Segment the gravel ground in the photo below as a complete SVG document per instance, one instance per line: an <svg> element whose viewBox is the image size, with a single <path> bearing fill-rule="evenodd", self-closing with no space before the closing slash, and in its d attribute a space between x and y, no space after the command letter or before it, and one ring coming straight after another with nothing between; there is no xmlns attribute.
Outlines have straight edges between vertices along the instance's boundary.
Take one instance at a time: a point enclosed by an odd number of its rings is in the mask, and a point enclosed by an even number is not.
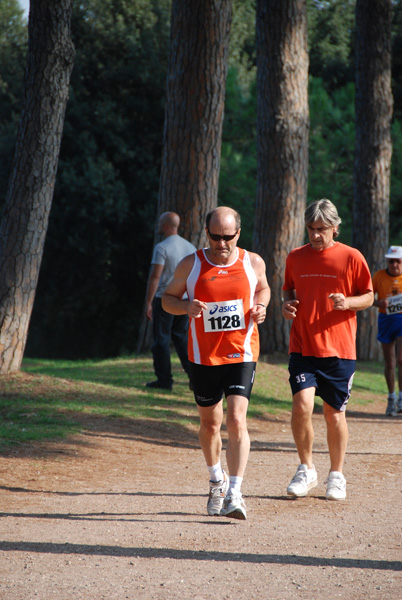
<svg viewBox="0 0 402 600"><path fill-rule="evenodd" d="M138 600L142 599L173 600L273 600L343 598L350 600L399 600L402 596L401 499L402 415L391 419L384 418L385 402L354 408L352 400L348 412L350 440L345 467L348 497L345 502L326 502L324 481L329 468L323 415L315 414L315 461L320 483L305 499L290 499L286 494L287 485L298 465L288 414L249 422L252 448L243 488L248 510L247 522L206 515L207 474L195 431L157 422L89 421L84 433L62 443L42 444L23 448L0 457L0 598L6 600Z"/></svg>

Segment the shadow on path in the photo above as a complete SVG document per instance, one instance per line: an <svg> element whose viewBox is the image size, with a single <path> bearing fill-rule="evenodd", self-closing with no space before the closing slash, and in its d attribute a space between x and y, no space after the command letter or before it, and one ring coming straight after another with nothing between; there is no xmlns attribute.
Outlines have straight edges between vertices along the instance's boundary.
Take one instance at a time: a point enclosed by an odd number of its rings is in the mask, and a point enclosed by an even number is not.
<svg viewBox="0 0 402 600"><path fill-rule="evenodd" d="M326 567L349 568L402 571L402 562L398 561L339 558L330 558L310 556L303 556L280 554L265 554L194 551L185 549L132 547L88 545L65 543L66 544L27 542L0 542L0 551L7 552L32 552L48 554L77 554L91 556L91 555L132 558L164 558L185 560L231 562L275 564Z"/></svg>

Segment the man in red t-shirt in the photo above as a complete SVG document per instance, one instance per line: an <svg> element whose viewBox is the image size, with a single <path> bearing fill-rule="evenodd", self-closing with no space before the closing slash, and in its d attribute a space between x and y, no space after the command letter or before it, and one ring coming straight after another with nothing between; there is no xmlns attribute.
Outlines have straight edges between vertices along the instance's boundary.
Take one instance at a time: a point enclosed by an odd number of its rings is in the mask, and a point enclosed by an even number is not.
<svg viewBox="0 0 402 600"><path fill-rule="evenodd" d="M292 251L287 257L282 312L285 319L292 320L289 348L289 380L293 393L292 430L301 464L286 491L290 496L305 497L309 490L317 485L317 476L312 457L314 432L311 418L316 394L323 398L323 411L327 427L327 438L331 465L327 483L326 497L329 501L346 499L346 481L342 471L348 439L348 430L345 411L350 394L355 368L356 311L371 307L374 298L369 268L362 254L357 250L336 241L341 220L333 203L325 199L314 202L306 210L304 215L310 243Z"/></svg>

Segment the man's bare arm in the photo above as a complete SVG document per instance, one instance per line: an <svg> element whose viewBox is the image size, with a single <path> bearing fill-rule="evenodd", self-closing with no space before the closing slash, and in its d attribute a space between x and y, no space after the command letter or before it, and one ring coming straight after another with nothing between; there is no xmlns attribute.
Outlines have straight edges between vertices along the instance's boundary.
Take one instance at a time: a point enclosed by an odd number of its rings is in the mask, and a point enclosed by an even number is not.
<svg viewBox="0 0 402 600"><path fill-rule="evenodd" d="M374 294L372 291L368 291L360 295L347 297L346 297L341 293L333 293L328 296L333 301L333 309L342 311L346 310L350 310L357 311L363 310L372 306L374 299Z"/></svg>
<svg viewBox="0 0 402 600"><path fill-rule="evenodd" d="M162 306L165 311L175 315L182 315L186 314L190 317L195 318L199 318L203 310L208 307L205 303L195 299L190 302L188 299L183 299L186 289L186 282L194 263L194 255L189 255L180 262L176 268L174 276L167 288L162 298Z"/></svg>
<svg viewBox="0 0 402 600"><path fill-rule="evenodd" d="M270 301L271 296L271 292L266 275L266 268L264 260L258 254L249 252L250 261L258 280L254 296L254 303L251 312L252 317L257 324L260 324L264 322L266 314L266 309Z"/></svg>
<svg viewBox="0 0 402 600"><path fill-rule="evenodd" d="M285 319L290 320L294 319L297 314L297 309L299 302L296 298L296 293L294 289L289 290L284 290L284 301L282 305L282 314Z"/></svg>
<svg viewBox="0 0 402 600"><path fill-rule="evenodd" d="M152 303L155 296L164 267L164 265L156 264L152 264L148 280L147 288L146 301L146 315L149 321L152 319Z"/></svg>

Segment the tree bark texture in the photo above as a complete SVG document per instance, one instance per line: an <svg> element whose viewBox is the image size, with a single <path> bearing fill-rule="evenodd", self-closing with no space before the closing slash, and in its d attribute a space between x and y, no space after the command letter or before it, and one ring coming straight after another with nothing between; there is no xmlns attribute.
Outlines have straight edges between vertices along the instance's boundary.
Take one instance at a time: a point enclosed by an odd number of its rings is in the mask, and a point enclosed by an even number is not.
<svg viewBox="0 0 402 600"><path fill-rule="evenodd" d="M158 214L172 210L181 216L181 234L197 247L202 247L206 240L204 231L206 214L217 206L221 145L231 20L231 0L173 0L172 11L170 53L167 84L167 98L158 210Z"/></svg>
<svg viewBox="0 0 402 600"><path fill-rule="evenodd" d="M166 108L158 208L158 217L165 211L176 211L180 216L181 224L179 233L199 248L206 246L205 222L207 214L217 206L222 134L231 20L231 0L173 0L172 8ZM144 314L138 335L137 352L149 348L151 341L151 327ZM155 224L155 243L160 241L157 230L158 218Z"/></svg>
<svg viewBox="0 0 402 600"><path fill-rule="evenodd" d="M354 177L353 245L359 249L366 258L372 273L385 266L384 255L388 246L389 218L390 174L392 152L391 127L393 100L391 85L391 30L392 4L391 0L356 0L356 147ZM365 360L376 359L382 354L377 339L377 310L369 309L358 314L357 352L358 358Z"/></svg>
<svg viewBox="0 0 402 600"><path fill-rule="evenodd" d="M70 78L74 60L74 50L70 33L72 0L32 0L30 9L28 54L24 85L23 108L5 206L0 227L0 374L19 370L23 356L37 284L52 200Z"/></svg>
<svg viewBox="0 0 402 600"><path fill-rule="evenodd" d="M309 111L308 104L307 8L305 0L257 0L257 92L258 96L257 119L257 143L258 165L256 210L254 236L254 248L266 261L267 273L272 295L265 324L261 328L261 349L263 353L284 352L288 350L289 323L284 320L281 314L281 303L286 257L293 248L301 245L304 234L304 222L303 215L306 204L308 164Z"/></svg>

